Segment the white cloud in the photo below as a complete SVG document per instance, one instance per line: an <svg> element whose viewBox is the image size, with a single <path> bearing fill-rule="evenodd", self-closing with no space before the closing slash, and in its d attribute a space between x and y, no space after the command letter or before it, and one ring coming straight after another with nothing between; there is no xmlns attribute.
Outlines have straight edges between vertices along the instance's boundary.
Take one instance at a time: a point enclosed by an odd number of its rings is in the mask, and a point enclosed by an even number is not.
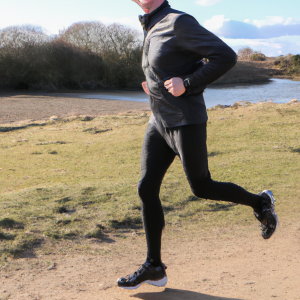
<svg viewBox="0 0 300 300"><path fill-rule="evenodd" d="M251 23L259 28L265 26L271 26L280 24L283 25L295 25L300 23L300 19L289 18L285 18L280 16L267 16L265 19L261 20L253 20Z"/></svg>
<svg viewBox="0 0 300 300"><path fill-rule="evenodd" d="M217 35L227 38L238 39L265 39L274 38L282 36L300 36L300 19L284 18L279 16L267 17L263 20L253 20L247 19L243 21L238 21L226 19L224 15L217 15L204 22L204 27L211 31Z"/></svg>
<svg viewBox="0 0 300 300"><path fill-rule="evenodd" d="M293 25L300 24L300 19L288 18L286 18L283 24L284 25Z"/></svg>
<svg viewBox="0 0 300 300"><path fill-rule="evenodd" d="M236 39L220 38L237 52L241 47L248 46L257 51L260 51L266 55L275 57L283 54L285 55L289 53L294 54L300 54L300 36L285 36L281 37L268 39Z"/></svg>
<svg viewBox="0 0 300 300"><path fill-rule="evenodd" d="M214 16L210 19L205 21L203 25L204 25L205 28L213 32L222 27L225 21L229 21L231 19L225 19L225 16L223 15L217 15L215 16Z"/></svg>
<svg viewBox="0 0 300 300"><path fill-rule="evenodd" d="M284 22L284 18L280 16L268 16L263 20L253 20L253 25L260 28L260 27L269 25L270 26L278 24L283 24Z"/></svg>
<svg viewBox="0 0 300 300"><path fill-rule="evenodd" d="M290 53L295 54L300 54L300 30L298 30L300 20L290 18L276 17L267 17L263 20L253 20L247 19L243 22L226 19L224 15L217 15L204 22L203 26L209 30L220 36L223 41L233 48L236 52L243 47L248 46L257 51L260 51L268 56L277 56Z"/></svg>
<svg viewBox="0 0 300 300"><path fill-rule="evenodd" d="M214 5L223 1L224 0L199 0L195 2L197 4L203 6L210 6Z"/></svg>

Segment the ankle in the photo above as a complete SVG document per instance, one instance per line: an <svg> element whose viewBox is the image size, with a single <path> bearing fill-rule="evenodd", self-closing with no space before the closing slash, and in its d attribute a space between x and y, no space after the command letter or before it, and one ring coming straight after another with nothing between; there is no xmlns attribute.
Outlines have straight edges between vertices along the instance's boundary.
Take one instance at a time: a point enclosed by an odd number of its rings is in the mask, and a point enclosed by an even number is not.
<svg viewBox="0 0 300 300"><path fill-rule="evenodd" d="M260 204L261 208L262 211L266 211L270 210L270 201L268 197L269 196L262 195L260 196L261 198Z"/></svg>
<svg viewBox="0 0 300 300"><path fill-rule="evenodd" d="M162 264L161 259L158 259L154 260L156 259L152 259L148 257L147 256L146 262L150 264L152 265L150 266L156 267L154 268L161 266L162 266Z"/></svg>

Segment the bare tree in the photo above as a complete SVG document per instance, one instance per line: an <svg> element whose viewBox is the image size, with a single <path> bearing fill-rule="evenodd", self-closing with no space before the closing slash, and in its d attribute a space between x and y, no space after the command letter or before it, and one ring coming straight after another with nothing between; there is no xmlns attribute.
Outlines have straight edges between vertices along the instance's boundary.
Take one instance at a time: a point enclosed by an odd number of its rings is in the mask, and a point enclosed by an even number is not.
<svg viewBox="0 0 300 300"><path fill-rule="evenodd" d="M136 49L141 47L142 42L141 33L128 27L118 24L114 24L107 26L100 22L83 22L75 23L65 30L59 32L59 38L70 43L85 49L105 56L114 53L120 56L126 56L129 60L132 53Z"/></svg>
<svg viewBox="0 0 300 300"><path fill-rule="evenodd" d="M97 53L101 53L101 51L105 46L106 26L100 22L79 22L72 25L65 30L60 31L58 37L63 40L67 42L87 50Z"/></svg>
<svg viewBox="0 0 300 300"><path fill-rule="evenodd" d="M239 61L240 60L249 60L251 56L254 52L250 47L244 47L240 49L239 50L237 54L238 54Z"/></svg>
<svg viewBox="0 0 300 300"><path fill-rule="evenodd" d="M25 44L38 44L46 42L49 42L51 39L48 35L44 34L42 28L40 27L29 25L24 25L22 26L16 26L8 27L4 29L0 30L0 47L11 47L16 48L21 47Z"/></svg>

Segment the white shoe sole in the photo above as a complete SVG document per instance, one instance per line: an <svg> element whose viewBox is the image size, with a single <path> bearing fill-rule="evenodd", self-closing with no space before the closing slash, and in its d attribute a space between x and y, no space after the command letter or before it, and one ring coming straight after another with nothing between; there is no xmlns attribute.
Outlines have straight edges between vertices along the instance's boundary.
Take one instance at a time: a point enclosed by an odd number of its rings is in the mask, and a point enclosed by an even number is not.
<svg viewBox="0 0 300 300"><path fill-rule="evenodd" d="M162 287L166 285L168 280L167 276L166 275L163 279L156 281L146 280L148 281L143 282L138 285L133 287L129 287L119 286L119 287L124 289L133 290L139 288L142 284L146 283L157 287Z"/></svg>

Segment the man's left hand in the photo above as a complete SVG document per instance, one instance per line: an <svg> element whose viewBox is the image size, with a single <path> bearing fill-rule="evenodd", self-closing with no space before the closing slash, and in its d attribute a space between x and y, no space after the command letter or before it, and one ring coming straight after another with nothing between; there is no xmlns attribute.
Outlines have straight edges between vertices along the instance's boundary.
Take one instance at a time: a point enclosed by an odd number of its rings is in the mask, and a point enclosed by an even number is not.
<svg viewBox="0 0 300 300"><path fill-rule="evenodd" d="M182 95L186 90L184 86L183 79L182 79L178 77L173 77L172 79L165 81L165 83L164 84L166 89L168 89L169 93L171 93L173 96L178 97Z"/></svg>

